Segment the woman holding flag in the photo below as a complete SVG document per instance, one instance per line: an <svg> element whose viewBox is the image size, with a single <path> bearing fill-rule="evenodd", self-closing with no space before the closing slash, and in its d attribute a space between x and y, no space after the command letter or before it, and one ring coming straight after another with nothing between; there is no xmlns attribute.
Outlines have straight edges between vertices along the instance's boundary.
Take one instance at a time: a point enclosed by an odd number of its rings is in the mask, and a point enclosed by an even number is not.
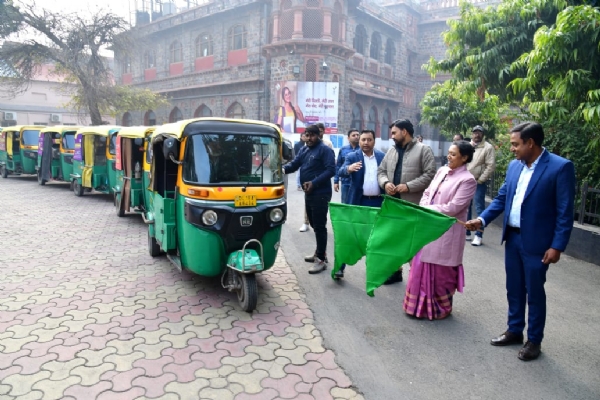
<svg viewBox="0 0 600 400"><path fill-rule="evenodd" d="M412 261L407 284L403 308L406 313L417 318L442 319L450 315L452 308L452 298L456 291L462 292L464 281L464 275L462 263L466 233L464 227L457 223L438 239L430 243L415 255ZM448 165L441 167L421 198L420 206L426 207L462 221L467 217L467 211L476 190L477 183L465 165L473 159L474 147L467 141L454 141L448 152Z"/></svg>

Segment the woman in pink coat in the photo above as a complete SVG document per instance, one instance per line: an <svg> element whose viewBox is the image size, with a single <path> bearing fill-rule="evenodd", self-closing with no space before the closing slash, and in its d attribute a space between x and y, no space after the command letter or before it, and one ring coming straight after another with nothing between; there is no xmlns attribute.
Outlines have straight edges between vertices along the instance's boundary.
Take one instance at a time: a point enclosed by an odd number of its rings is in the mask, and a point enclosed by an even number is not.
<svg viewBox="0 0 600 400"><path fill-rule="evenodd" d="M462 262L466 235L464 227L457 222L439 239L425 246L412 260L407 285L403 308L406 313L417 318L442 319L450 315L452 308L452 298L456 291L462 292L464 281L464 275ZM466 164L473 159L474 147L467 141L455 141L448 150L448 165L441 167L421 198L420 205L456 218L460 221L465 221L470 203L475 194L477 183L474 177L467 169Z"/></svg>

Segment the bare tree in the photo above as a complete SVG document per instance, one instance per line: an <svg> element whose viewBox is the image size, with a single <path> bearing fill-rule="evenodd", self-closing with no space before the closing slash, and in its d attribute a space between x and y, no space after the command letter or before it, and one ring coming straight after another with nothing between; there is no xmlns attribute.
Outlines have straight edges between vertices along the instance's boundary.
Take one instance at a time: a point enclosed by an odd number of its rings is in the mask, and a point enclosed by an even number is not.
<svg viewBox="0 0 600 400"><path fill-rule="evenodd" d="M0 49L0 83L16 94L26 88L31 79L35 76L41 64L50 62L55 65L55 71L64 78L64 82L75 86L75 94L70 104L75 108L88 110L92 125L102 125L102 113L116 114L124 96L140 100L139 109L148 109L165 104L164 98L146 91L137 93L137 89L115 86L109 60L104 55L108 49L132 54L135 50L135 40L127 22L122 18L111 13L99 11L87 18L74 13L64 14L49 11L32 3L17 6L11 1L7 1L4 5L0 5L0 40L5 40Z"/></svg>

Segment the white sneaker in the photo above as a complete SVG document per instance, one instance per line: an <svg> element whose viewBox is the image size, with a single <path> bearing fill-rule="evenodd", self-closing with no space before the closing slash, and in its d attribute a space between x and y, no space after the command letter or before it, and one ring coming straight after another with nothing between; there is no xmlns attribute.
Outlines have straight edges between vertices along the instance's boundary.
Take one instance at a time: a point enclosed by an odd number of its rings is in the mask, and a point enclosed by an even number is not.
<svg viewBox="0 0 600 400"><path fill-rule="evenodd" d="M311 274L317 274L327 269L327 264L325 261L321 260L317 257L315 257L315 260L313 266L309 269L308 273Z"/></svg>
<svg viewBox="0 0 600 400"><path fill-rule="evenodd" d="M479 236L475 235L471 243L471 245L476 246L481 246L482 242L482 238Z"/></svg>
<svg viewBox="0 0 600 400"><path fill-rule="evenodd" d="M301 232L305 232L309 230L309 226L307 224L303 224L300 228L299 231Z"/></svg>
<svg viewBox="0 0 600 400"><path fill-rule="evenodd" d="M472 240L472 236L471 234L467 234L466 237L466 241L470 241Z"/></svg>

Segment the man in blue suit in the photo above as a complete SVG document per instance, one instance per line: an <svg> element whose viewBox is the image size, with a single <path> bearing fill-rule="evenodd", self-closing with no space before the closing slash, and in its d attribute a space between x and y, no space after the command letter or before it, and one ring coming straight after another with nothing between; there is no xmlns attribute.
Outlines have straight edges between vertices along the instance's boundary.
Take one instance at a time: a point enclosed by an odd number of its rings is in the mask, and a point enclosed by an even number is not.
<svg viewBox="0 0 600 400"><path fill-rule="evenodd" d="M386 154L374 148L375 142L375 132L372 130L364 130L360 132L359 144L360 150L352 153L347 154L345 161L342 167L338 170L338 174L341 178L348 177L350 182L346 199L346 203L349 204L373 207L381 207L383 199L382 192L377 179L377 169ZM341 279L344 275L345 264L342 264L341 269L334 274L336 279Z"/></svg>
<svg viewBox="0 0 600 400"><path fill-rule="evenodd" d="M527 122L512 128L510 138L511 150L517 158L509 164L505 182L497 196L486 210L476 219L467 222L467 228L474 230L487 225L504 211L504 219L502 241L506 242L505 251L506 282L508 305L508 330L501 335L491 340L491 345L500 346L523 343L523 331L525 327L525 310L527 305L529 309L527 325L527 341L518 354L518 358L524 361L534 360L540 355L546 316L546 297L544 287L549 264L558 262L568 243L573 226L574 212L575 176L573 163L549 152L543 147L544 131L539 123Z"/></svg>

